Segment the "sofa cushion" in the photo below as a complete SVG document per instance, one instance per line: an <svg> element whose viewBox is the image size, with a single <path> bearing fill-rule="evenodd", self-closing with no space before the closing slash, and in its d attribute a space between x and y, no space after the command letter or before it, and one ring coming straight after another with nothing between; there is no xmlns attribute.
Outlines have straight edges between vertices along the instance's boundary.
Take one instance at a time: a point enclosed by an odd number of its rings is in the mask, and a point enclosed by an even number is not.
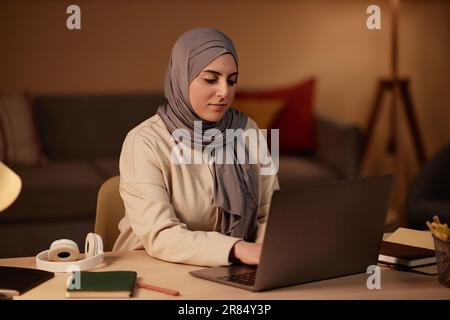
<svg viewBox="0 0 450 320"><path fill-rule="evenodd" d="M278 177L281 188L287 187L304 185L321 181L340 179L341 177L336 171L323 165L318 163L312 159L296 157L294 156L280 156Z"/></svg>
<svg viewBox="0 0 450 320"><path fill-rule="evenodd" d="M285 106L283 99L266 100L247 98L236 98L233 103L233 107L242 112L255 121L260 129L270 129L273 122L280 112Z"/></svg>
<svg viewBox="0 0 450 320"><path fill-rule="evenodd" d="M51 159L86 158L118 156L123 142L127 133L134 127L156 113L157 107L166 101L161 93L141 94L94 95L40 96L35 98L36 118L38 122L40 136L45 153Z"/></svg>
<svg viewBox="0 0 450 320"><path fill-rule="evenodd" d="M104 179L89 162L73 161L53 161L42 167L15 167L14 169L22 179L23 186L20 194L15 203L0 216L0 223L7 221L24 221L31 224L34 220L56 219L54 218L66 219L90 216L93 220L95 216L96 199L99 188Z"/></svg>
<svg viewBox="0 0 450 320"><path fill-rule="evenodd" d="M9 165L37 165L42 163L46 159L41 151L41 147L36 130L32 108L29 97L24 94L16 93L0 94L0 160Z"/></svg>

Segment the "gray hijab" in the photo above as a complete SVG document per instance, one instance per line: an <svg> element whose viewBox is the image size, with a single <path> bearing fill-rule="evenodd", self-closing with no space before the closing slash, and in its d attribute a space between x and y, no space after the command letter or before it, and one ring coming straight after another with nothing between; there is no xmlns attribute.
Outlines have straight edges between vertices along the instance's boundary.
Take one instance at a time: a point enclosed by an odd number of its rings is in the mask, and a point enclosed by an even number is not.
<svg viewBox="0 0 450 320"><path fill-rule="evenodd" d="M171 134L177 129L185 129L189 133L190 145L205 147L213 140L215 144L233 140L227 138L227 129L244 129L248 119L244 114L232 108L227 111L222 119L213 123L202 120L202 132L194 132L194 121L201 121L191 106L189 96L189 85L205 67L222 54L230 53L238 66L236 50L231 40L220 31L208 28L197 28L184 33L176 42L172 50L171 58L166 72L164 93L168 102L159 107L157 113L162 119ZM256 191L256 182L255 175L250 164L237 162L236 148L227 148L225 152L231 152L234 160L234 164L220 163L214 163L214 202L222 209L221 226L221 233L251 241L256 236L258 201ZM199 138L209 129L218 129L222 135L222 140L212 139L206 135L203 139ZM245 146L245 155L248 160L248 150Z"/></svg>

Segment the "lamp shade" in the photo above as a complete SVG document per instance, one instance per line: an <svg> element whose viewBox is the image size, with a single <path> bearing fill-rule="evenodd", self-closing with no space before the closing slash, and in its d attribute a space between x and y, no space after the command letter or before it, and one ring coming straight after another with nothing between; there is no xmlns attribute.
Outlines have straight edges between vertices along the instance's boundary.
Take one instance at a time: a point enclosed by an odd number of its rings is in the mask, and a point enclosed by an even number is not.
<svg viewBox="0 0 450 320"><path fill-rule="evenodd" d="M21 190L22 184L20 177L2 162L0 162L0 212L4 211L7 208L15 201Z"/></svg>

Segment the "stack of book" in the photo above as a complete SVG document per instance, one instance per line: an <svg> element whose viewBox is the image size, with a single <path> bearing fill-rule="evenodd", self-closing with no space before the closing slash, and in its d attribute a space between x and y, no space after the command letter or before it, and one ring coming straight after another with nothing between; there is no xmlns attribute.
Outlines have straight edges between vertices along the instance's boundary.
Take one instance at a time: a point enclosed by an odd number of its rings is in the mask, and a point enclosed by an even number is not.
<svg viewBox="0 0 450 320"><path fill-rule="evenodd" d="M379 263L401 268L409 269L436 264L436 255L435 255L433 239L430 232L426 231L422 231L405 228L399 228L382 242L378 259Z"/></svg>

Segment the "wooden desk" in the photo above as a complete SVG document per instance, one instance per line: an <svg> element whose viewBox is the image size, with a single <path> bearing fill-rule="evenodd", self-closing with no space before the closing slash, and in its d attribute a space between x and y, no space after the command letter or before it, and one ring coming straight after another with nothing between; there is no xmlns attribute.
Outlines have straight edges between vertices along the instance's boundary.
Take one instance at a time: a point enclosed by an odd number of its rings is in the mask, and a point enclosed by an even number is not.
<svg viewBox="0 0 450 320"><path fill-rule="evenodd" d="M438 283L437 276L432 276L409 272L405 272L381 267L381 289L369 290L366 285L367 280L370 275L365 273L315 282L255 293L225 285L193 277L187 273L200 267L165 262L152 258L144 251L127 251L118 253L105 253L105 264L95 270L133 270L138 272L138 279L151 284L180 291L181 296L170 296L162 293L136 288L134 294L134 299L160 299L181 300L185 299L194 300L201 299L208 300L213 299L222 300L261 299L286 300L309 299L450 299L450 289L445 287ZM14 299L65 299L65 286L68 275L57 273L54 278ZM0 259L0 265L35 268L35 257Z"/></svg>

